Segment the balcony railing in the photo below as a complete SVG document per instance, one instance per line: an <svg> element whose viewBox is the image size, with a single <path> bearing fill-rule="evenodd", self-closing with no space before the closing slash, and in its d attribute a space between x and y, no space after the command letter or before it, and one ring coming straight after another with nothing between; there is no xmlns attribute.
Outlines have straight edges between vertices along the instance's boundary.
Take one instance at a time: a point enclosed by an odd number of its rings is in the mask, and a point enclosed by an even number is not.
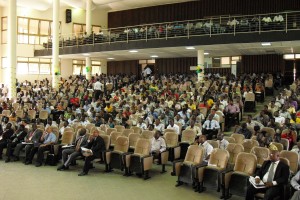
<svg viewBox="0 0 300 200"><path fill-rule="evenodd" d="M253 15L241 16L226 16L212 17L203 19L182 21L140 25L135 26L107 29L103 29L98 33L93 33L90 35L86 35L85 33L81 33L65 35L60 35L60 40L59 47L62 48L86 45L91 45L107 43L110 44L120 42L143 41L147 42L149 40L167 40L171 38L188 38L202 36L208 36L212 37L216 35L224 35L226 34L233 35L245 33L255 33L260 34L263 32L282 31L286 32L300 29L300 12L282 12L280 13L274 13ZM52 48L52 40L50 37L48 43L43 44L43 48Z"/></svg>

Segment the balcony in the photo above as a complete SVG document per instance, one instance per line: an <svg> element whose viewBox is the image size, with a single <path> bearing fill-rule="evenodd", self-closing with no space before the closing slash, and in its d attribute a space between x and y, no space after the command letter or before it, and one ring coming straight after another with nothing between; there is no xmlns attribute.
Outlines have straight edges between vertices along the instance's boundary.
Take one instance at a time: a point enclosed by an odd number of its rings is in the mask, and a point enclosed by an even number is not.
<svg viewBox="0 0 300 200"><path fill-rule="evenodd" d="M300 12L283 12L281 13L274 13L259 15L237 16L222 16L203 19L184 21L171 22L156 24L151 24L102 30L98 33L93 33L89 36L84 33L80 33L68 35L61 35L59 44L60 50L60 55L110 51L167 47L187 46L198 45L228 44L233 43L244 43L286 41L290 41L299 40L300 28ZM43 43L43 49L35 50L35 56L50 56L52 53L52 40L50 37L48 43Z"/></svg>

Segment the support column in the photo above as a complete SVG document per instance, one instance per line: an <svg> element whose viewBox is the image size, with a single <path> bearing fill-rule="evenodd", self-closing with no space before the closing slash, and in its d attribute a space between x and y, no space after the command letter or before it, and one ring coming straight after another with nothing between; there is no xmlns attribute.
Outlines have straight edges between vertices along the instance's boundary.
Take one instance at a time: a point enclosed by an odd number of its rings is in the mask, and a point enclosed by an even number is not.
<svg viewBox="0 0 300 200"><path fill-rule="evenodd" d="M91 35L92 31L92 0L86 0L86 31L88 36Z"/></svg>
<svg viewBox="0 0 300 200"><path fill-rule="evenodd" d="M11 77L5 80L8 80L8 97L11 98L16 98L16 74L17 58L16 53L17 43L17 9L16 0L9 0L8 7L8 30L7 35L8 41L8 50L7 54L8 60L8 76L10 76Z"/></svg>
<svg viewBox="0 0 300 200"><path fill-rule="evenodd" d="M91 79L92 75L92 67L91 58L90 57L86 57L86 79L89 80Z"/></svg>
<svg viewBox="0 0 300 200"><path fill-rule="evenodd" d="M58 89L58 85L61 72L60 73L59 58L59 14L60 0L53 0L53 23L52 42L52 87L56 89Z"/></svg>
<svg viewBox="0 0 300 200"><path fill-rule="evenodd" d="M204 50L197 50L197 68L201 69L199 71L201 72L197 72L198 76L198 82L202 82L204 77Z"/></svg>

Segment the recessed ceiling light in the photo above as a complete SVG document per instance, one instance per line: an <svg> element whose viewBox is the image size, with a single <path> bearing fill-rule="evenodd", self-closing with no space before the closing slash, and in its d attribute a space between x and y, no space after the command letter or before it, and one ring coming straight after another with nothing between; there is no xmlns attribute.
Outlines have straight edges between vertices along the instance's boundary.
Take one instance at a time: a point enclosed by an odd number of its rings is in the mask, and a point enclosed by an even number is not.
<svg viewBox="0 0 300 200"><path fill-rule="evenodd" d="M208 52L204 52L204 55L209 55L209 53Z"/></svg>
<svg viewBox="0 0 300 200"><path fill-rule="evenodd" d="M114 60L116 58L109 57L111 58L106 58L109 60Z"/></svg>
<svg viewBox="0 0 300 200"><path fill-rule="evenodd" d="M81 55L85 56L89 56L91 54L88 53L84 53Z"/></svg>
<svg viewBox="0 0 300 200"><path fill-rule="evenodd" d="M149 57L153 58L158 58L158 56L156 55L153 55Z"/></svg>
<svg viewBox="0 0 300 200"><path fill-rule="evenodd" d="M260 44L263 46L271 46L271 43L269 42L264 42Z"/></svg>
<svg viewBox="0 0 300 200"><path fill-rule="evenodd" d="M218 57L213 58L216 60L220 60L220 58Z"/></svg>
<svg viewBox="0 0 300 200"><path fill-rule="evenodd" d="M131 50L128 52L133 53L137 53L139 51L135 50Z"/></svg>
<svg viewBox="0 0 300 200"><path fill-rule="evenodd" d="M194 47L190 46L192 47L186 47L187 50L194 50L196 48Z"/></svg>

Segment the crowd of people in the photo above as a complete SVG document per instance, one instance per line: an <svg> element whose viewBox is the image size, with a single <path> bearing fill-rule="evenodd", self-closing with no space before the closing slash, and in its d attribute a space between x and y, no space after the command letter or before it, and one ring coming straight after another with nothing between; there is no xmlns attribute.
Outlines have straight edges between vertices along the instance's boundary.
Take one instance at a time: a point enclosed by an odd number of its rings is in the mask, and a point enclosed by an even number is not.
<svg viewBox="0 0 300 200"><path fill-rule="evenodd" d="M53 151L53 145L58 144L67 129L77 130L73 146L65 149L61 148L59 153L62 164L58 167L59 171L67 170L75 162L77 157L83 156L85 161L83 169L79 176L87 175L91 166L91 161L97 158L101 158L101 151L105 150L104 141L101 137L101 131L121 125L127 129L138 127L142 130L149 130L155 133L151 141L151 153L157 156L168 148L163 137L166 130L173 129L178 135L180 140L183 130L192 130L196 133L195 144L202 146L205 150L204 162L208 162L210 154L214 148L207 140L219 140L220 148L226 149L228 142L224 137L224 131L234 132L245 135L245 139L254 139L259 142L259 146L271 148L276 151L276 147L272 146L272 142L280 143L282 138L288 139L289 145L288 150L299 152L298 134L300 119L300 115L298 111L300 80L296 80L290 87L282 87L281 75L277 74L254 74L229 75L225 77L214 74L205 74L204 82L197 82L197 75L172 74L159 76L149 74L139 80L135 75L97 75L88 80L83 76L71 76L65 79L61 77L58 89L53 89L49 80L37 80L32 83L28 81L21 83L17 82L17 98L13 99L7 98L8 90L4 84L0 90L0 111L1 115L0 134L0 158L2 159L3 150L6 149L5 162L19 161L21 150L25 149L24 165L32 164L35 154L37 154L36 167L40 167L44 162L44 151ZM252 93L265 105L255 116L247 115L243 111L246 106L247 95ZM271 102L264 102L264 94L270 92L276 94ZM275 135L262 130L265 126L274 129ZM40 117L41 110L48 113L46 120ZM99 128L91 131L88 127L90 123ZM300 188L299 184L293 184L296 191ZM276 159L277 153L275 152L272 158ZM82 147L87 148L82 152ZM295 181L299 183L299 178Z"/></svg>
<svg viewBox="0 0 300 200"><path fill-rule="evenodd" d="M209 19L205 19L189 21L184 21L180 22L145 25L134 26L130 27L116 28L108 30L104 30L100 28L99 32L89 35L86 33L80 33L72 38L61 38L60 46L69 46L99 43L121 41L145 39L154 39L168 37L214 34L259 31L280 30L285 30L285 13L273 14L260 16L256 15L252 16L239 16L221 17L214 17ZM52 41L50 38L48 42L42 45L46 48L52 48ZM294 17L294 13L289 13L288 16ZM291 23L287 23L289 29L292 25Z"/></svg>

